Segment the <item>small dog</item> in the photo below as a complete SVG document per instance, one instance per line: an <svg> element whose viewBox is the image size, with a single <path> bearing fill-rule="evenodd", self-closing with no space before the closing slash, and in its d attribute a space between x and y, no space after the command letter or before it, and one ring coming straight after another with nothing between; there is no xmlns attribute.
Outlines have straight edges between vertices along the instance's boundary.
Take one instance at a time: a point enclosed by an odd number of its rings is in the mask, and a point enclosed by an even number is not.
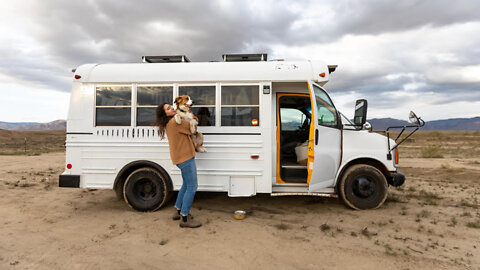
<svg viewBox="0 0 480 270"><path fill-rule="evenodd" d="M181 124L183 119L190 122L190 126L192 134L191 136L194 143L194 146L197 152L208 152L203 146L203 134L195 130L198 124L198 118L192 113L191 108L193 104L193 100L188 96L184 95L185 96L180 96L175 99L175 103L177 107L176 112L178 113L174 117L177 124Z"/></svg>

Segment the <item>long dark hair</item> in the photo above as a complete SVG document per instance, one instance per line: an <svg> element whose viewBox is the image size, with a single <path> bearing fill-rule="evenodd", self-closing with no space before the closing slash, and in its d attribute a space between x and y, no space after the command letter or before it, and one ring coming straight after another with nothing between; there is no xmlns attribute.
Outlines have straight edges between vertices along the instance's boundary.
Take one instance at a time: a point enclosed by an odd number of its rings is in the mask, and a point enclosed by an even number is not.
<svg viewBox="0 0 480 270"><path fill-rule="evenodd" d="M157 107L156 110L156 120L154 125L157 126L158 126L161 139L164 139L166 126L169 121L172 117L170 117L166 115L164 107L167 103L163 103Z"/></svg>

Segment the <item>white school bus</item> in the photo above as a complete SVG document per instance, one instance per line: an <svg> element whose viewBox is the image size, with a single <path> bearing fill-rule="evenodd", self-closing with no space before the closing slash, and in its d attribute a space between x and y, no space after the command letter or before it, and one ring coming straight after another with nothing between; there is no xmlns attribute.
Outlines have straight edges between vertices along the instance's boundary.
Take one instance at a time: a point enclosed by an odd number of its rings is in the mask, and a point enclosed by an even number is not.
<svg viewBox="0 0 480 270"><path fill-rule="evenodd" d="M153 126L156 106L164 102L172 104L177 95L189 95L195 103L192 109L199 119L198 131L204 134L204 146L209 152L196 154L198 181L198 191L228 192L228 196L253 196L259 193L267 193L273 196L290 195L340 196L347 205L355 209L367 209L380 207L387 197L388 187L402 185L405 177L397 171L398 149L394 140L365 128L366 100L357 101L354 125L339 112L323 87L336 67L313 61L266 61L266 54L249 55L223 55L223 62L189 62L185 56L163 57L144 57L143 63L114 64L86 64L75 69L67 122L65 171L59 176L59 187L112 189L134 209L141 211L154 211L167 203L173 191L179 190L182 184L181 172L170 160L168 141L160 138L157 127Z"/></svg>

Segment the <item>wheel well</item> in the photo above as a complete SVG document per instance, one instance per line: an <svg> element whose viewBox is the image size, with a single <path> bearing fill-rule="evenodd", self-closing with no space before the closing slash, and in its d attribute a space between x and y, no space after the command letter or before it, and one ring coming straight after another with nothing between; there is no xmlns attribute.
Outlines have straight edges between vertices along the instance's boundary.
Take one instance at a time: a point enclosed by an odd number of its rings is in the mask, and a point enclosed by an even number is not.
<svg viewBox="0 0 480 270"><path fill-rule="evenodd" d="M123 167L117 175L114 184L113 188L116 193L118 198L123 198L123 186L126 179L132 172L140 168L148 167L157 170L162 176L166 178L168 187L169 190L173 190L173 186L172 181L168 173L164 169L163 167L154 162L146 160L140 160L129 163Z"/></svg>
<svg viewBox="0 0 480 270"><path fill-rule="evenodd" d="M376 168L381 171L384 176L385 176L388 182L391 177L391 174L385 166L379 161L374 159L368 158L361 158L350 161L346 166L343 167L343 168L337 179L335 187L338 193L338 187L340 180L343 176L343 175L348 168L354 165L360 164L364 164L369 165Z"/></svg>

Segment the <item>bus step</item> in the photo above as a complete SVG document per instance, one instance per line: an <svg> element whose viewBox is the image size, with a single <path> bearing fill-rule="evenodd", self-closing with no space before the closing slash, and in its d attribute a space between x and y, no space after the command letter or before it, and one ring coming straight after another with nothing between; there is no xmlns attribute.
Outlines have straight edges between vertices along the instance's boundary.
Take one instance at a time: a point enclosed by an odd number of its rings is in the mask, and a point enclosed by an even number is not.
<svg viewBox="0 0 480 270"><path fill-rule="evenodd" d="M325 197L338 198L338 196L337 194L325 193L320 193L316 192L312 193L291 192L280 192L278 193L271 193L271 196L310 196Z"/></svg>

